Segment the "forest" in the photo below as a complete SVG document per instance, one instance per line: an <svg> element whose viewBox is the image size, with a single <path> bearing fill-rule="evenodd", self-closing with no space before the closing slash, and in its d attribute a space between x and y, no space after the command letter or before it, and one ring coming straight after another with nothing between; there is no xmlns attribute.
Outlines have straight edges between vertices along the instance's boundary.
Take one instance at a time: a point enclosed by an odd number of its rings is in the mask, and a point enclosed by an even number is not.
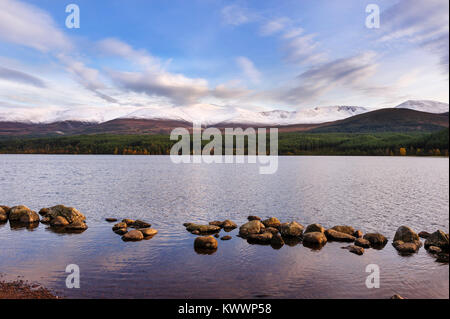
<svg viewBox="0 0 450 319"><path fill-rule="evenodd" d="M384 156L448 156L449 142L449 132L448 128L441 131L432 133L391 133L387 132L381 133L304 133L296 132L279 134L278 155L361 155ZM125 155L169 155L172 145L178 141L171 141L169 135L117 135L99 134L97 135L84 135L53 137L29 138L6 138L0 139L0 154L102 154ZM204 146L209 141L203 141Z"/></svg>

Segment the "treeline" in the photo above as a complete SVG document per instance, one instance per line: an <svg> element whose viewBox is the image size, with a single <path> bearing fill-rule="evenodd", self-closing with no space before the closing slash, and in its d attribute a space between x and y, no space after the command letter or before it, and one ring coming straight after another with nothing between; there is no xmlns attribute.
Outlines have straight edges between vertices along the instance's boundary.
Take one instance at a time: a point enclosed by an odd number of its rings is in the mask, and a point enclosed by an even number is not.
<svg viewBox="0 0 450 319"><path fill-rule="evenodd" d="M448 156L449 142L449 129L434 133L340 133L279 133L279 155L374 155L383 156L402 155L425 156ZM0 154L104 154L127 155L169 155L172 145L177 141L171 141L168 135L82 135L76 136L35 138L13 138L0 140ZM204 146L209 141L202 141Z"/></svg>

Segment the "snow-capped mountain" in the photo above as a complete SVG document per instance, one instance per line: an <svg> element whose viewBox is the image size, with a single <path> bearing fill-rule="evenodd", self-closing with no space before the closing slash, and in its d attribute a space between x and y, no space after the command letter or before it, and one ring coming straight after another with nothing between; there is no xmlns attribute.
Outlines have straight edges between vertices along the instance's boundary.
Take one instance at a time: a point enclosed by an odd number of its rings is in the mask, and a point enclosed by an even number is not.
<svg viewBox="0 0 450 319"><path fill-rule="evenodd" d="M441 114L439 113L444 113L449 112L449 104L436 101L426 100L409 100L395 107L396 108L405 108L423 112Z"/></svg>
<svg viewBox="0 0 450 319"><path fill-rule="evenodd" d="M273 125L316 124L340 120L375 110L360 106L323 106L292 111L281 110L263 111L258 111L237 107L221 106L210 104L196 104L184 107L126 107L118 106L96 107L88 107L68 109L22 109L0 108L0 122L43 123L50 123L68 121L75 121L91 123L102 123L116 119L144 119L195 122L199 121L204 125L211 125L222 123ZM434 101L410 100L399 105L394 108L404 108L431 113L444 113L449 111L449 104Z"/></svg>
<svg viewBox="0 0 450 319"><path fill-rule="evenodd" d="M305 109L297 111L290 111L278 110L262 112L256 112L250 113L246 112L242 112L237 116L225 122L232 123L242 123L249 124L253 123L271 125L281 125L304 124L314 124L327 122L344 119L356 115L368 112L370 109L364 107L352 106L328 106L324 107L318 107Z"/></svg>

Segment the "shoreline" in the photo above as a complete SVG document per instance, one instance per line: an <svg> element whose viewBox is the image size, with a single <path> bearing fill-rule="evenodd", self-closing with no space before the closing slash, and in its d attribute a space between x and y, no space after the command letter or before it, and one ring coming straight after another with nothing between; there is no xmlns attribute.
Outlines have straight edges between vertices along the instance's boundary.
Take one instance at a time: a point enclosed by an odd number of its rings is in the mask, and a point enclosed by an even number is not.
<svg viewBox="0 0 450 319"><path fill-rule="evenodd" d="M46 288L38 284L34 283L30 283L26 281L22 280L10 281L4 281L0 280L0 299L62 299L56 295Z"/></svg>

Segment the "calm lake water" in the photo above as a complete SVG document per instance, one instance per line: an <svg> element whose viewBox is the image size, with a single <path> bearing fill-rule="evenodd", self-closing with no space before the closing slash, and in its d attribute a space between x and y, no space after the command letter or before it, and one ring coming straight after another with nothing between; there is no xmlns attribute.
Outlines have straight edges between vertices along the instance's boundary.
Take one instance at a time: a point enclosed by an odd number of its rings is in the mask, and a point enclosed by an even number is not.
<svg viewBox="0 0 450 319"><path fill-rule="evenodd" d="M26 280L39 283L65 297L150 298L387 298L396 293L409 298L449 298L449 265L437 263L422 247L417 255L401 257L391 245L397 226L408 225L416 231L442 229L449 232L449 158L351 157L280 157L278 172L273 175L260 175L256 164L173 164L167 156L110 156L0 155L0 204L11 206L23 204L35 210L59 204L76 207L87 216L88 230L81 234L56 234L42 224L33 230L12 230L9 224L0 225L0 272L7 281L22 276ZM218 251L212 255L199 255L192 249L195 236L187 232L182 224L186 222L206 223L215 220L233 219L240 226L249 214L264 217L277 216L282 222L295 220L303 224L320 223L326 227L347 224L366 232L379 231L391 240L383 250L367 249L362 257L339 248L347 244L330 242L317 252L300 244L275 250L269 246L251 245L237 236L238 230L231 231L232 241L219 241ZM144 219L160 232L153 238L139 242L125 242L111 230L112 224L105 222L104 217ZM67 289L65 285L67 264L78 264L81 272L81 289ZM365 285L367 264L377 264L380 268L380 288L368 289Z"/></svg>

